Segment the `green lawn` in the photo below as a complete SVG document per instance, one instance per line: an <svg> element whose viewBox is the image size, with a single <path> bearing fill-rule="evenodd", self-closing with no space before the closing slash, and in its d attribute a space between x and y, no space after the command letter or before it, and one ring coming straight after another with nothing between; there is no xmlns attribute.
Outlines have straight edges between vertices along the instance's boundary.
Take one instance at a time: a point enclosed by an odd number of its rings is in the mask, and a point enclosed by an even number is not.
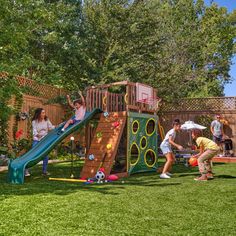
<svg viewBox="0 0 236 236"><path fill-rule="evenodd" d="M217 176L213 181L203 182L196 182L192 180L197 174L197 169L190 169L177 164L174 169L174 177L169 180L160 180L157 174L137 174L125 180L124 184L120 181L112 183L86 185L79 183L52 182L41 176L41 167L37 166L32 169L33 174L24 185L11 185L6 183L6 173L0 173L0 199L1 203L0 226L0 235L62 235L150 235L194 235L198 236L215 235L219 236L226 235L236 235L236 164L214 164L214 170ZM68 177L70 173L70 163L49 165L49 170L53 177Z"/></svg>

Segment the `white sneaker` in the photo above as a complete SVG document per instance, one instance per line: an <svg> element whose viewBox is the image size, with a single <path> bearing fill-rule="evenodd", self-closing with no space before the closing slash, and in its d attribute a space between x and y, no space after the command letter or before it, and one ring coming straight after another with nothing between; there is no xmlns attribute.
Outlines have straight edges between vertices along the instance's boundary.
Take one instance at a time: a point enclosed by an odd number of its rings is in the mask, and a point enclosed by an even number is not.
<svg viewBox="0 0 236 236"><path fill-rule="evenodd" d="M172 178L165 173L162 173L160 176L161 179L167 179Z"/></svg>
<svg viewBox="0 0 236 236"><path fill-rule="evenodd" d="M166 172L166 176L167 175L171 177L173 174L172 173Z"/></svg>
<svg viewBox="0 0 236 236"><path fill-rule="evenodd" d="M29 177L30 175L29 171L27 170L26 170L24 175L25 177Z"/></svg>

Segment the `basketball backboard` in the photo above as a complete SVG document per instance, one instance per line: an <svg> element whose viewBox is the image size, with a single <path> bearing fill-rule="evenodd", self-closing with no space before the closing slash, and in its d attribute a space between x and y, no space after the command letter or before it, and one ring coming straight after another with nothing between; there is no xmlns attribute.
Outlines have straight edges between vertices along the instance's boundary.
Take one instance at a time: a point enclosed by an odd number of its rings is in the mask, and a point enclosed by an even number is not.
<svg viewBox="0 0 236 236"><path fill-rule="evenodd" d="M145 104L145 100L149 98L153 97L153 88L150 86L139 83L136 83L136 101L139 102L144 102Z"/></svg>

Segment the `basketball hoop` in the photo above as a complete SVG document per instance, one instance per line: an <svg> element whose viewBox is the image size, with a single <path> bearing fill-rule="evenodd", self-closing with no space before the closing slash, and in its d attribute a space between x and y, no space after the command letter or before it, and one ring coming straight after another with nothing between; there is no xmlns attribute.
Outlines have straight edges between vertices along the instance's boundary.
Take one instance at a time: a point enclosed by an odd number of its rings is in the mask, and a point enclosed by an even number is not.
<svg viewBox="0 0 236 236"><path fill-rule="evenodd" d="M145 84L137 83L136 84L136 102L144 104L146 104L148 109L151 110L158 111L159 109L159 104L161 100L161 99L157 97L154 95L154 91L152 87Z"/></svg>
<svg viewBox="0 0 236 236"><path fill-rule="evenodd" d="M147 97L147 98L136 101L139 103L146 104L148 105L148 109L158 111L159 109L159 103L161 102L161 98Z"/></svg>

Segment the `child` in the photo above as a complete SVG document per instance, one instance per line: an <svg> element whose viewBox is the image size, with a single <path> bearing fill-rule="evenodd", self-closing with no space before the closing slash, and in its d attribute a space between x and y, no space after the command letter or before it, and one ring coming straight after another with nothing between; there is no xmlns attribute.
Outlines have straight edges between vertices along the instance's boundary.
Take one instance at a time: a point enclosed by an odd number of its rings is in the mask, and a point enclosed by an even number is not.
<svg viewBox="0 0 236 236"><path fill-rule="evenodd" d="M193 129L195 130L192 130L192 137L195 141L197 145L200 149L200 153L192 157L198 158L198 163L199 171L201 175L200 177L194 179L194 180L199 181L205 181L209 179L213 179L212 169L211 164L211 160L220 150L220 148L216 143L209 139L204 137L202 137L201 131L197 129Z"/></svg>
<svg viewBox="0 0 236 236"><path fill-rule="evenodd" d="M176 147L180 150L184 149L183 148L182 146L174 142L176 136L176 132L179 132L181 128L181 125L179 119L175 119L173 123L173 128L167 132L167 133L165 137L160 146L161 149L167 160L165 164L161 175L160 176L161 179L169 179L171 175L169 172L171 168L173 163L174 163L175 159L171 146L172 145Z"/></svg>
<svg viewBox="0 0 236 236"><path fill-rule="evenodd" d="M68 96L67 94L67 99L69 106L75 109L75 114L72 119L68 120L64 126L61 130L61 132L64 132L67 127L71 124L74 124L79 122L84 119L85 114L86 110L86 107L85 100L81 92L79 92L81 99L74 100L72 104L69 94Z"/></svg>

